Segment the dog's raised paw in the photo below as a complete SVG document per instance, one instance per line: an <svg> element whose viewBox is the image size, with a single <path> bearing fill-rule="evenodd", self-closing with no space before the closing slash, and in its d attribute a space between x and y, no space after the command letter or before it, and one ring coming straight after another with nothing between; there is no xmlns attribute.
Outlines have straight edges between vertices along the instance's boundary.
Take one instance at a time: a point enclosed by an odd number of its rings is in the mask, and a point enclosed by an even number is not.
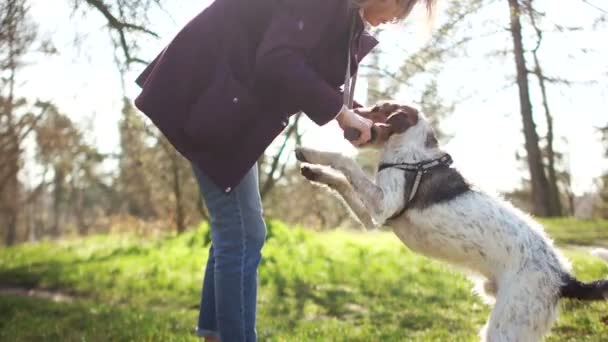
<svg viewBox="0 0 608 342"><path fill-rule="evenodd" d="M315 181L319 179L319 174L313 170L313 169L308 166L302 166L300 169L301 174L307 179L311 181Z"/></svg>
<svg viewBox="0 0 608 342"><path fill-rule="evenodd" d="M295 155L297 160L301 162L305 162L307 161L303 151L299 148L298 147L295 151Z"/></svg>

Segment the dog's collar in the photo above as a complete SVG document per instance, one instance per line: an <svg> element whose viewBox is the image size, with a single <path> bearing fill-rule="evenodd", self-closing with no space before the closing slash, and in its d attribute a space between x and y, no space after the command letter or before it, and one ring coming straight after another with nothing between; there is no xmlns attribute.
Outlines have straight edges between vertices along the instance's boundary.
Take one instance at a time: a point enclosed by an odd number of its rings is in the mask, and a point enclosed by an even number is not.
<svg viewBox="0 0 608 342"><path fill-rule="evenodd" d="M440 157L435 159L434 159L417 163L381 163L377 171L379 172L388 168L394 168L408 172L416 172L415 180L409 195L405 194L405 203L403 208L389 218L391 220L400 216L408 209L409 205L415 196L417 192L422 179L423 174L437 168L449 167L453 162L452 157L447 153Z"/></svg>

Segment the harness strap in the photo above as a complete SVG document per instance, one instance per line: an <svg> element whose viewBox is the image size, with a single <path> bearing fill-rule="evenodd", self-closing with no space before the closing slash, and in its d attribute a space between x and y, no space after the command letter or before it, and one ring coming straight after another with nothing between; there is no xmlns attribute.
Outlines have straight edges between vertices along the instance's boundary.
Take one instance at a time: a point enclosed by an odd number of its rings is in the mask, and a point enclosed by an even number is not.
<svg viewBox="0 0 608 342"><path fill-rule="evenodd" d="M383 163L379 165L378 172L388 168L396 168L400 169L404 171L417 171L421 169L424 170L428 170L441 165L450 166L453 162L453 158L447 153L442 156L438 158L429 161L425 161L417 163Z"/></svg>
<svg viewBox="0 0 608 342"><path fill-rule="evenodd" d="M390 217L388 220L394 219L400 216L409 208L409 204L411 203L418 191L423 175L433 169L439 168L448 167L453 163L453 161L450 155L446 153L441 157L429 161L425 161L417 163L384 163L379 166L378 171L379 172L388 168L395 168L407 172L416 172L415 179L408 197L407 191L405 195L404 205L403 208Z"/></svg>

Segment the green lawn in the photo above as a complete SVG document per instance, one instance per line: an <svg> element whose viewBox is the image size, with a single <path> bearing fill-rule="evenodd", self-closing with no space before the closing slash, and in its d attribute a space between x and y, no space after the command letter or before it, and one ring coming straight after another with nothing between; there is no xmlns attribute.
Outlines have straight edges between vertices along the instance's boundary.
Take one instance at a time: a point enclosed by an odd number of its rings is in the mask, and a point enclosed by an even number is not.
<svg viewBox="0 0 608 342"><path fill-rule="evenodd" d="M471 285L464 277L447 266L410 252L389 232L364 233L340 231L316 233L271 222L260 277L258 333L261 341L473 341L490 310L471 294ZM196 341L192 333L196 321L203 267L207 251L206 226L181 236L147 240L130 237L104 236L23 246L0 250L0 286L47 289L73 295L78 299L70 303L57 303L43 299L0 296L0 341ZM548 341L608 341L608 303L586 304L563 300L561 317ZM592 224L571 220L545 221L552 236L559 242L593 244L597 241L608 241L608 222L599 220ZM581 252L568 251L579 277L588 280L608 276L608 265ZM575 234L577 225L582 230ZM586 232L591 226L593 233Z"/></svg>
<svg viewBox="0 0 608 342"><path fill-rule="evenodd" d="M541 220L550 236L559 244L587 245L608 247L608 220L578 220L574 218L561 218L557 219L549 219Z"/></svg>

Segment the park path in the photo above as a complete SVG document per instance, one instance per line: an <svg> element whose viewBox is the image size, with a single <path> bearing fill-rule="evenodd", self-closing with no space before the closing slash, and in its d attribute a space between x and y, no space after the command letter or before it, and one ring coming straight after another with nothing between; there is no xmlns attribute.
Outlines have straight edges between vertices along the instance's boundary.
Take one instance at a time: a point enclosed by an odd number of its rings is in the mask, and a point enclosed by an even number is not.
<svg viewBox="0 0 608 342"><path fill-rule="evenodd" d="M40 289L36 289L16 287L0 287L0 296L14 296L36 298L44 299L59 303L66 302L72 302L78 298L69 294L58 291L52 291Z"/></svg>

